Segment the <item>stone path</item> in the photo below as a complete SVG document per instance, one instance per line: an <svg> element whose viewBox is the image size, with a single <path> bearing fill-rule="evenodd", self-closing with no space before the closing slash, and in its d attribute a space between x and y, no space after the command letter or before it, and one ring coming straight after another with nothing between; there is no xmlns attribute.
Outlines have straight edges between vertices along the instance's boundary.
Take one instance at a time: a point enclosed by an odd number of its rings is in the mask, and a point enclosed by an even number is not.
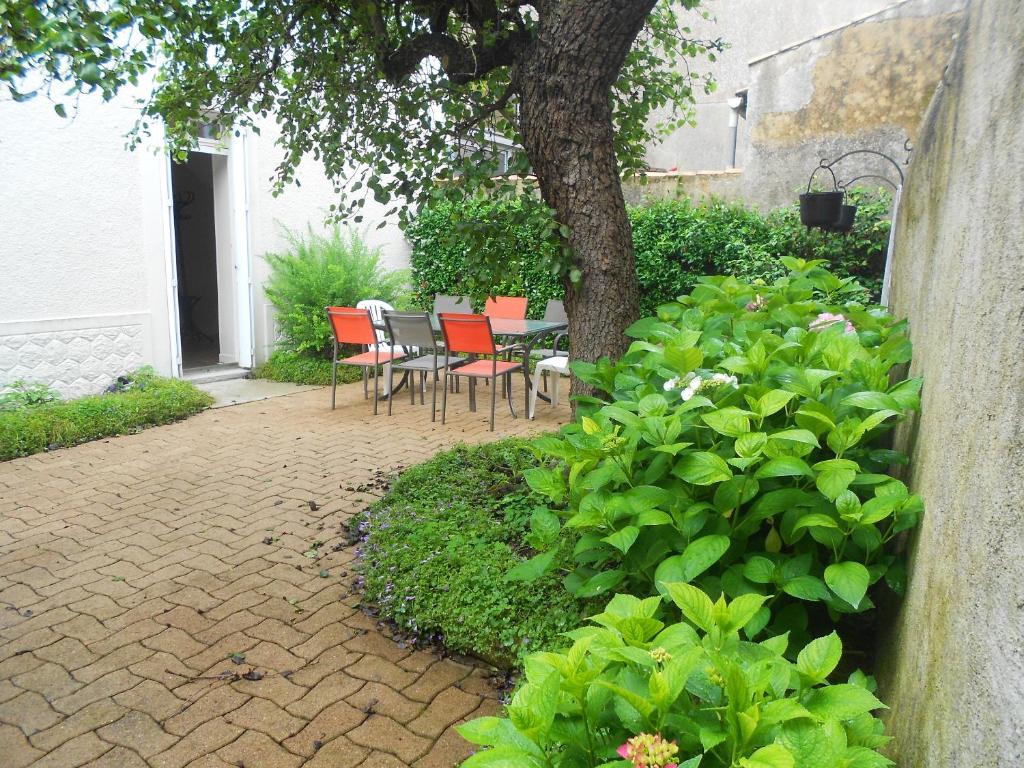
<svg viewBox="0 0 1024 768"><path fill-rule="evenodd" d="M182 423L0 464L0 764L5 768L103 766L114 768L260 768L439 767L456 765L469 751L451 727L464 719L497 710L495 696L482 669L397 646L357 607L358 595L349 595L351 548L335 550L341 523L372 500L374 472L412 464L455 443L551 429L568 416L568 408L539 407L535 423L498 413L498 433L488 434L484 411L468 413L465 391L450 404L449 423L431 425L426 408L396 400L394 416L373 416L357 384L340 389L338 410L331 412L324 389L207 412ZM303 555L312 549L323 554L312 560Z"/></svg>

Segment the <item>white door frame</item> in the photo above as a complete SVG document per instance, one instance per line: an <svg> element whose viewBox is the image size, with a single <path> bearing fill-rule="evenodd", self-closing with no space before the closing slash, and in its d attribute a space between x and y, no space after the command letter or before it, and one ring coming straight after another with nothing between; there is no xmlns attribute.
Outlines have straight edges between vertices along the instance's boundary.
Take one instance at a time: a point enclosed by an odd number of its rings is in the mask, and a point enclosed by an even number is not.
<svg viewBox="0 0 1024 768"><path fill-rule="evenodd" d="M235 307L234 328L238 351L238 366L250 369L254 363L254 330L252 284L252 264L249 210L246 130L240 130L227 141L199 138L194 152L226 156L228 167L230 209L229 224L232 262L234 279L232 287ZM170 154L165 152L163 161L162 198L166 212L164 219L164 250L166 266L168 311L172 375L179 378L183 375L181 351L181 334L177 290L177 265L173 202L173 187Z"/></svg>

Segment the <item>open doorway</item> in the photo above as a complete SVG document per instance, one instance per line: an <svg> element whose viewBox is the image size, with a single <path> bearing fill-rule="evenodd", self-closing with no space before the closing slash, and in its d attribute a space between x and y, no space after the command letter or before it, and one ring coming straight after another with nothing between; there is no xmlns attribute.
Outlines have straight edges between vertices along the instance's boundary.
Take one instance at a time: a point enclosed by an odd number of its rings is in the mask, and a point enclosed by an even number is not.
<svg viewBox="0 0 1024 768"><path fill-rule="evenodd" d="M233 334L232 283L228 213L226 202L226 156L191 151L186 162L172 164L172 178L178 313L182 369L187 370L237 362Z"/></svg>

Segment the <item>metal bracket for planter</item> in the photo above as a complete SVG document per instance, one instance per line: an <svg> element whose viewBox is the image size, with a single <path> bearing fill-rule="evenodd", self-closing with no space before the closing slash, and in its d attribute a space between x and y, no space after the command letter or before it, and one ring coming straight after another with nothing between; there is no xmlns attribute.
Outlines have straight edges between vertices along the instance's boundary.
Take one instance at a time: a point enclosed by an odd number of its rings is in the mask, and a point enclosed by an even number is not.
<svg viewBox="0 0 1024 768"><path fill-rule="evenodd" d="M872 178L881 180L891 185L898 191L903 185L904 175L901 167L893 158L879 151L871 149L856 149L844 153L832 160L823 158L812 172L805 193L800 195L801 220L806 226L834 232L848 232L852 229L857 207L845 204L845 194L853 183L862 179ZM839 182L832 167L851 156L860 154L872 155L883 158L892 164L899 176L900 184L896 185L890 179L874 174L866 174L858 176L846 182ZM825 192L811 192L815 175L821 170L827 170L833 179L833 190ZM909 153L912 149L908 139L903 146Z"/></svg>

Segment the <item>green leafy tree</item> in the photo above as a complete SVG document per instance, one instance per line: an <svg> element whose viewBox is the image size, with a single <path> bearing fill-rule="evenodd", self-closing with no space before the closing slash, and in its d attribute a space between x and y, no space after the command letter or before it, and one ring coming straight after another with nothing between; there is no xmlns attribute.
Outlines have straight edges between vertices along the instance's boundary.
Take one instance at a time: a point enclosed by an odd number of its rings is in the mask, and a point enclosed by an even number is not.
<svg viewBox="0 0 1024 768"><path fill-rule="evenodd" d="M522 216L546 221L548 239L559 244L546 266L570 287L567 303L574 354L585 359L619 355L625 348L624 328L638 315L638 292L630 230L619 174L642 170L644 147L655 135L690 120L693 82L711 84L690 72L688 60L721 45L693 40L678 13L692 9L699 0L349 0L340 1L138 0L11 0L0 4L0 82L18 100L40 92L99 93L109 99L126 84L146 83L149 70L157 71L135 135L139 140L159 118L173 147L183 152L203 126L221 131L253 128L271 116L279 124L282 155L275 183L289 184L302 157L320 159L346 202L338 213L356 212L368 190L399 213L434 196L496 195L522 198ZM497 135L523 148L505 159L488 149ZM497 277L494 264L482 264L480 282ZM651 121L652 113L674 105L666 121Z"/></svg>

